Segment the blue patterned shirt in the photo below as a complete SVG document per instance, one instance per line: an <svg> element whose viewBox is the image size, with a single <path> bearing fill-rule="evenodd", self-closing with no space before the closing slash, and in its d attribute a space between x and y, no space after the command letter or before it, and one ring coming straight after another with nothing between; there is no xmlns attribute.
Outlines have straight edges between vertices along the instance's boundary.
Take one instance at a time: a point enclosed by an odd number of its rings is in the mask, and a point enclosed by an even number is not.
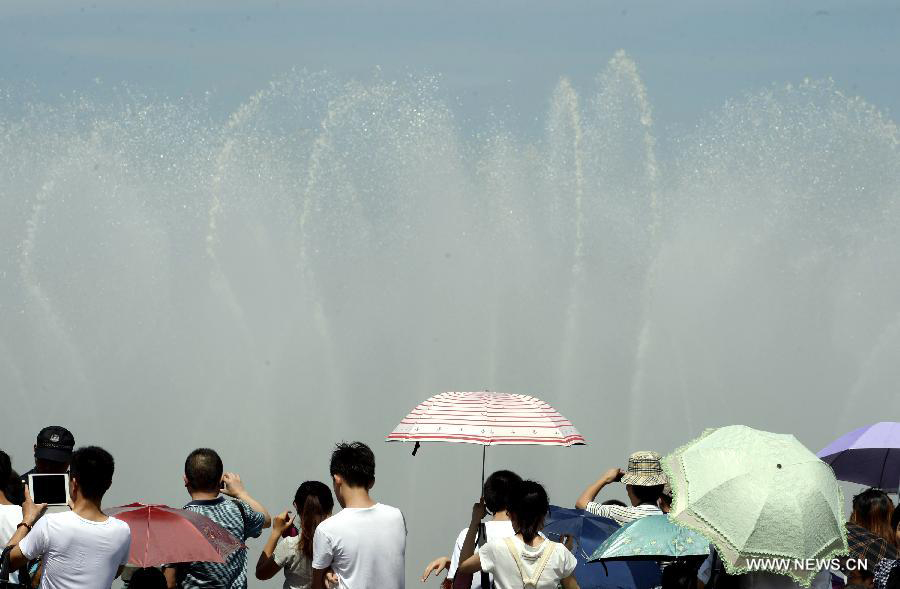
<svg viewBox="0 0 900 589"><path fill-rule="evenodd" d="M224 563L198 562L176 564L178 586L184 589L204 588L209 589L246 589L248 585L247 578L247 548L240 548L230 555ZM183 507L208 517L226 529L242 542L252 537L259 537L264 526L264 516L251 508L245 502L221 497L211 500L194 500Z"/></svg>

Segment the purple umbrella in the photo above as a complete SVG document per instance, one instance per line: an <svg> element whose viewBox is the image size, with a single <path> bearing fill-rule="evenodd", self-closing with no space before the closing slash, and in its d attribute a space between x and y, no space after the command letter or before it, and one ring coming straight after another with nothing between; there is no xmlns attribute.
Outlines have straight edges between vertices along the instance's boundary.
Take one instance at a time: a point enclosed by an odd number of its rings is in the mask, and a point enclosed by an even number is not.
<svg viewBox="0 0 900 589"><path fill-rule="evenodd" d="M816 455L832 467L838 480L848 481L882 489L886 491L897 492L900 481L900 422L880 422L848 433L831 443Z"/></svg>

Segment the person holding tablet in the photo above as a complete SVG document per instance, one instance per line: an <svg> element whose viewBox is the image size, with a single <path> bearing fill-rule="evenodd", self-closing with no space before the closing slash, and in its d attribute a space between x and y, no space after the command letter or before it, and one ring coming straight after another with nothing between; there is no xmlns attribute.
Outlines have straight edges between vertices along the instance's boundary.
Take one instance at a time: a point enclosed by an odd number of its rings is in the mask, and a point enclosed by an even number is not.
<svg viewBox="0 0 900 589"><path fill-rule="evenodd" d="M131 540L130 530L126 522L106 516L100 509L102 498L111 485L114 471L114 459L108 452L95 445L76 450L71 457L69 491L73 508L69 511L41 516L47 504L35 504L27 488L22 509L22 519L9 543L13 548L10 554L11 569L17 569L25 565L27 561L40 558L44 561L40 589L62 589L76 587L80 589L108 589L128 560Z"/></svg>

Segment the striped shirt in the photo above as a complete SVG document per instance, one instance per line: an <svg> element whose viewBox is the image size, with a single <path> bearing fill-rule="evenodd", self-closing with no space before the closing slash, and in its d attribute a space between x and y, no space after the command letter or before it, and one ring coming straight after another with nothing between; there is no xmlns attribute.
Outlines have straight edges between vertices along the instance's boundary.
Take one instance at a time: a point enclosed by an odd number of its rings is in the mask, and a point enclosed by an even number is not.
<svg viewBox="0 0 900 589"><path fill-rule="evenodd" d="M584 510L596 516L605 517L611 519L622 525L650 515L659 515L663 513L656 505L650 504L643 504L636 506L603 505L592 501L587 504Z"/></svg>
<svg viewBox="0 0 900 589"><path fill-rule="evenodd" d="M244 547L237 550L229 556L225 563L197 562L176 564L178 586L184 589L206 588L225 589L246 589L248 585L247 578L247 549ZM184 508L207 516L227 530L242 542L252 537L258 537L261 533L264 523L264 516L254 510L244 502L221 497L211 500L195 500L187 504Z"/></svg>

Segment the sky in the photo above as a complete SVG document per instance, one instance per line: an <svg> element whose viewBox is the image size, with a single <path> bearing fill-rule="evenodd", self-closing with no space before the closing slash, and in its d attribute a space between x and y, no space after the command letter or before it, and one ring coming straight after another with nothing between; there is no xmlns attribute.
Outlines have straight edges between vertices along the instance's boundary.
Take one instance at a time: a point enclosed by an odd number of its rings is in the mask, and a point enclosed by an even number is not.
<svg viewBox="0 0 900 589"><path fill-rule="evenodd" d="M273 512L286 508L299 477L328 480L327 456L337 439L363 439L378 455L376 496L408 513L407 582L450 546L477 494L481 448L429 445L413 460L407 447L382 444L383 436L417 403L438 391L485 389L535 393L572 420L590 443L578 449L491 448L486 468L510 468L546 483L555 504L570 505L584 486L640 448L668 452L710 426L737 423L792 433L815 451L846 431L897 413L900 346L900 250L896 228L900 214L896 119L900 110L900 3L868 1L555 1L91 1L1 0L0 22L0 392L20 396L22 413L0 437L20 471L28 468L33 434L52 419L70 427L79 443L107 443L120 462L109 502L152 501L182 504L181 460L193 447L213 445ZM406 95L333 91L346 116L329 119L314 96L281 101L277 92L242 112L239 107L293 70L323 72L340 81L433 79L454 120L430 102L409 106ZM609 83L608 104L569 128L566 94L553 92L564 76L582 96L593 96L596 79L619 49L635 60L654 119L650 134L628 84ZM747 93L756 95L683 143L674 142ZM653 140L691 150L657 167ZM800 84L806 79L835 81L760 98L760 89ZM284 107L311 110L314 129L282 117ZM119 87L146 97L124 105L106 101ZM503 141L489 131L497 119L522 140ZM199 120L182 101L208 109L214 124ZM477 137L474 159L455 133ZM79 97L100 97L87 108L79 110ZM262 543L250 541L252 564ZM603 497L626 498L619 487Z"/></svg>
<svg viewBox="0 0 900 589"><path fill-rule="evenodd" d="M616 49L623 49L635 59L649 91L658 125L686 128L728 99L769 85L832 77L847 93L858 94L894 117L900 108L900 78L895 56L900 52L900 5L890 2L787 2L776 0L745 2L559 2L351 1L169 2L59 2L6 0L0 13L0 83L8 90L26 87L46 100L74 91L90 91L94 84L127 85L171 97L212 93L212 103L225 113L290 69L326 70L342 77L368 79L379 67L384 77L439 75L441 88L470 129L482 125L489 114L500 112L525 129L544 114L552 86L565 75L578 87L587 87Z"/></svg>

